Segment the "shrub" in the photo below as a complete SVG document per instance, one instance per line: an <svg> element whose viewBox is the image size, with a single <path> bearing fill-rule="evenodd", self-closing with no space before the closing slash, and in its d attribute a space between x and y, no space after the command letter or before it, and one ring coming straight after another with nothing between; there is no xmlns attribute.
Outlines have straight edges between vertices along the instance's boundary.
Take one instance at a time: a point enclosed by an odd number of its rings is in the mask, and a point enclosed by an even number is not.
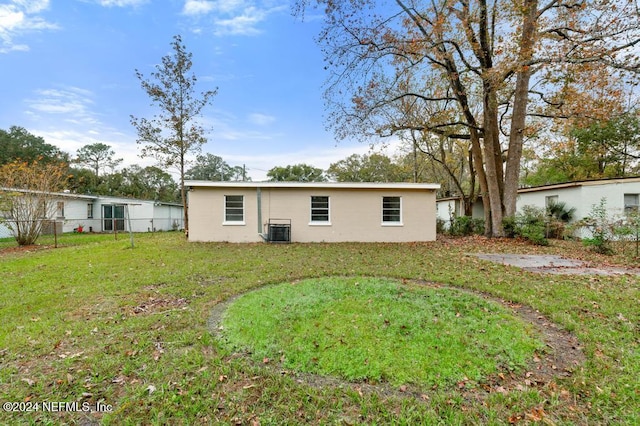
<svg viewBox="0 0 640 426"><path fill-rule="evenodd" d="M537 245L548 245L548 241L546 235L547 224L546 219L545 210L531 205L525 205L522 210L514 216L505 218L503 225L505 233L508 237L521 237Z"/></svg>
<svg viewBox="0 0 640 426"><path fill-rule="evenodd" d="M615 224L613 231L616 239L620 240L622 242L623 250L627 255L629 252L629 245L631 248L632 256L636 258L640 257L640 213L637 211L628 212L624 218Z"/></svg>
<svg viewBox="0 0 640 426"><path fill-rule="evenodd" d="M546 237L546 233L547 225L546 221L545 210L532 206L524 206L521 213L516 216L516 222L518 225L518 233L520 236L537 245L548 245L548 241Z"/></svg>
<svg viewBox="0 0 640 426"><path fill-rule="evenodd" d="M598 205L593 205L590 214L579 222L579 226L586 227L590 232L591 236L583 238L583 244L591 248L598 253L605 254L612 254L613 250L611 246L611 242L614 238L614 233L615 226L612 220L609 219L606 208L606 199L603 197Z"/></svg>
<svg viewBox="0 0 640 426"><path fill-rule="evenodd" d="M565 232L566 224L572 221L574 217L576 209L567 207L566 202L551 202L546 210L546 237L559 239L565 237Z"/></svg>
<svg viewBox="0 0 640 426"><path fill-rule="evenodd" d="M449 234L456 236L466 236L476 234L484 234L484 221L480 219L475 219L470 216L458 216L452 218L451 223L449 230Z"/></svg>

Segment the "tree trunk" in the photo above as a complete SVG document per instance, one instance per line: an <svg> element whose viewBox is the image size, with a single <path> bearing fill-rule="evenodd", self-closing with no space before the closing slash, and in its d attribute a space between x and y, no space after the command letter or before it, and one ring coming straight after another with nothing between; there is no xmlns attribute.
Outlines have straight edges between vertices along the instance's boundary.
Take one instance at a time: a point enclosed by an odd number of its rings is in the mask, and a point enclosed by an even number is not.
<svg viewBox="0 0 640 426"><path fill-rule="evenodd" d="M478 132L472 128L470 132L471 148L471 154L473 161L473 166L477 172L477 176L480 188L480 194L483 204L485 220L485 235L489 236L492 234L491 219L491 212L488 194L487 178L484 170L482 149L480 144Z"/></svg>
<svg viewBox="0 0 640 426"><path fill-rule="evenodd" d="M185 182L184 175L185 177L185 166L184 153L181 157L180 168L180 178L181 198L183 209L184 226L185 236L188 237L189 230L188 215L188 205L186 197L186 190L184 182Z"/></svg>
<svg viewBox="0 0 640 426"><path fill-rule="evenodd" d="M524 0L525 12L523 19L523 30L521 35L519 59L522 64L517 72L516 86L514 96L514 104L511 123L505 178L504 196L505 216L514 216L516 212L517 192L518 188L524 135L530 78L532 73L530 68L524 64L532 57L536 28L536 23L538 0Z"/></svg>
<svg viewBox="0 0 640 426"><path fill-rule="evenodd" d="M488 202L490 209L490 216L491 232L486 235L494 237L500 237L504 235L502 221L503 217L502 190L503 186L502 157L499 149L497 119L498 113L496 93L490 82L484 81L484 88L483 110L484 114L484 137L483 142L485 158L486 176L488 196Z"/></svg>

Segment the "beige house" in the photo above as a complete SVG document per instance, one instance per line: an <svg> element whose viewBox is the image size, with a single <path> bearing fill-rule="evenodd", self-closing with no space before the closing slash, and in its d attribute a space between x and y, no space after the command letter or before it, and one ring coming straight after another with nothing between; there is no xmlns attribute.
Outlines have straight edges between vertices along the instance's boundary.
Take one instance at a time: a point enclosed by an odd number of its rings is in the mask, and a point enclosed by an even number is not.
<svg viewBox="0 0 640 426"><path fill-rule="evenodd" d="M389 183L347 183L249 182L187 181L189 216L189 241L257 242L261 241L280 242L396 242L433 241L436 237L436 192L439 184Z"/></svg>

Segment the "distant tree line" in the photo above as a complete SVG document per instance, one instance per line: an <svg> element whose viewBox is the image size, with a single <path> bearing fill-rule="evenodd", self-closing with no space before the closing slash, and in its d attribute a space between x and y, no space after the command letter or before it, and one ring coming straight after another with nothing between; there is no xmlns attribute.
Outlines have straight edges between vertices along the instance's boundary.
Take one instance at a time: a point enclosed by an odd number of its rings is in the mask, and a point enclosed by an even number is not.
<svg viewBox="0 0 640 426"><path fill-rule="evenodd" d="M64 171L62 184L54 186L56 190L69 190L75 193L128 197L169 202L180 202L179 187L171 174L155 166L142 166L134 164L118 169L123 160L118 158L110 145L102 143L89 144L80 148L74 156L45 141L42 137L34 135L22 127L13 126L8 130L0 129L0 166L8 166L4 170L4 177L9 176L9 166L18 170L37 169L46 164L56 164L57 168ZM187 170L186 176L190 179L225 180L241 180L246 177L246 170L242 167L231 167L220 157L210 154L198 156L193 166ZM0 178L0 183L7 179Z"/></svg>

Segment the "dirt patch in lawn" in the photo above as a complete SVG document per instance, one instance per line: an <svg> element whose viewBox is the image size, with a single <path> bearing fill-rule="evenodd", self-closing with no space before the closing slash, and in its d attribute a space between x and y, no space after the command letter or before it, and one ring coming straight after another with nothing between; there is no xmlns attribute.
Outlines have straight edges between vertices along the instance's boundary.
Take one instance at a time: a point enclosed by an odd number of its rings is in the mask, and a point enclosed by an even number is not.
<svg viewBox="0 0 640 426"><path fill-rule="evenodd" d="M49 249L54 247L50 245L26 245L24 246L15 246L0 248L0 256L18 253L29 253Z"/></svg>
<svg viewBox="0 0 640 426"><path fill-rule="evenodd" d="M606 266L594 266L587 262L580 260L567 258L556 255L535 255L495 253L497 254L475 254L478 258L489 261L506 265L515 266L531 272L550 274L585 275L622 275L627 274L640 275L640 269L636 268L629 268Z"/></svg>
<svg viewBox="0 0 640 426"><path fill-rule="evenodd" d="M529 365L522 371L516 373L508 368L499 366L501 371L478 382L463 380L457 383L452 390L460 392L466 400L480 401L493 393L501 393L506 394L512 391L520 391L529 388L543 388L553 384L556 378L569 377L586 361L580 343L576 337L535 310L531 307L502 300L486 294L455 288L456 291L463 291L499 303L517 316L534 325L545 344L545 348L536 353ZM299 382L313 386L347 387L358 393L366 392L378 394L382 396L407 397L429 400L429 391L417 385L408 384L396 387L384 382L372 383L367 381L355 383L331 376L323 376L284 369L276 360L269 360L262 363L262 367L269 369L274 373L288 376ZM222 318L226 308L239 296L235 296L213 307L208 322L208 329L218 337L222 337ZM434 282L407 280L416 284L438 288L448 287ZM250 362L256 362L241 353L234 356L243 356Z"/></svg>

